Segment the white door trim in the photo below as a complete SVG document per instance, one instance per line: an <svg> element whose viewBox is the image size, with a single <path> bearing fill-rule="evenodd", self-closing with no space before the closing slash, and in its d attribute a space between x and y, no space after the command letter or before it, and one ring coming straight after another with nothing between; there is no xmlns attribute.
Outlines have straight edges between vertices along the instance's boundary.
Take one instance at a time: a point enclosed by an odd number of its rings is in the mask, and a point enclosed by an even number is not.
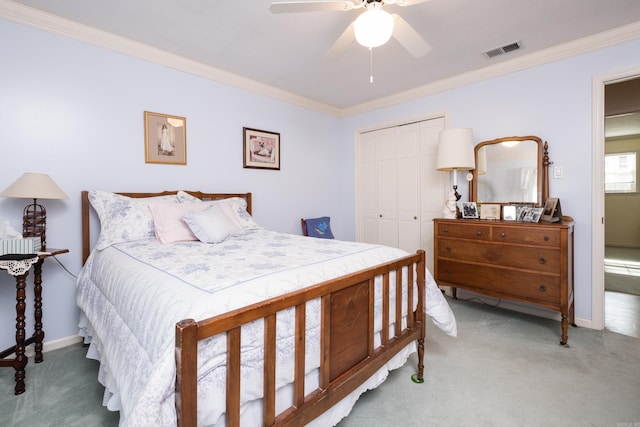
<svg viewBox="0 0 640 427"><path fill-rule="evenodd" d="M604 222L604 156L605 150L604 121L605 117L604 112L605 99L604 92L605 85L619 81L623 81L640 76L640 66L621 71L593 77L593 108L592 159L592 257L591 262L592 268L591 323L589 327L600 330L604 328L604 247L605 243Z"/></svg>

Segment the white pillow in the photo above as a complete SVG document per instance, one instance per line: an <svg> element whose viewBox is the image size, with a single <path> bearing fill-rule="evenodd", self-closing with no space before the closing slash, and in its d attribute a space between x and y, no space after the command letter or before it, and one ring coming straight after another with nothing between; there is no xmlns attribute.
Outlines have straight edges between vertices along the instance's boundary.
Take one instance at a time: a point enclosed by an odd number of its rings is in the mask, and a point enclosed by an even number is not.
<svg viewBox="0 0 640 427"><path fill-rule="evenodd" d="M133 198L102 191L89 191L89 200L100 220L100 234L95 248L100 250L117 243L143 239L153 237L155 233L153 218L148 206L151 203L179 203L176 195L150 197L146 198Z"/></svg>
<svg viewBox="0 0 640 427"><path fill-rule="evenodd" d="M260 226L247 211L247 204L246 199L239 197L233 197L224 199L210 200L204 201L181 190L177 194L178 199L182 202L202 202L212 204L220 204L237 226L245 230L252 229L258 229Z"/></svg>
<svg viewBox="0 0 640 427"><path fill-rule="evenodd" d="M178 201L182 203L187 202L193 203L202 201L202 200L182 190L179 190L176 195Z"/></svg>
<svg viewBox="0 0 640 427"><path fill-rule="evenodd" d="M201 241L207 243L218 243L223 241L228 237L234 235L242 234L243 230L237 226L225 212L220 204L214 204L204 210L193 212L187 212L182 218L197 238Z"/></svg>
<svg viewBox="0 0 640 427"><path fill-rule="evenodd" d="M231 211L235 217L234 219L239 226L243 229L247 230L261 228L258 224L248 212L247 209L247 203L245 199L240 197L234 197L220 200L220 202L228 205L231 209Z"/></svg>

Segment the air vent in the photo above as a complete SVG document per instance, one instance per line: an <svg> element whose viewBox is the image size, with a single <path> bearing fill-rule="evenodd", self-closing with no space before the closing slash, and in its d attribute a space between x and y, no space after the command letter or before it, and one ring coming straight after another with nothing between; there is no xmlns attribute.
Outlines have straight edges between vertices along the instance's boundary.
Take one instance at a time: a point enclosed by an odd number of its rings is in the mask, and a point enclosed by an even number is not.
<svg viewBox="0 0 640 427"><path fill-rule="evenodd" d="M517 50L521 48L521 41L516 41L511 43L510 43L503 46L491 49L482 53L489 58L492 58L510 52Z"/></svg>

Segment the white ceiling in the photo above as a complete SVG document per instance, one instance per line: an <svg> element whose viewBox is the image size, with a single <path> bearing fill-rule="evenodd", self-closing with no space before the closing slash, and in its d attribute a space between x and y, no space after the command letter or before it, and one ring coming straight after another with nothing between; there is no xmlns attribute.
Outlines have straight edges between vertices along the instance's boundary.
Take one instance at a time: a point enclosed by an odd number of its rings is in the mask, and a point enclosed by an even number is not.
<svg viewBox="0 0 640 427"><path fill-rule="evenodd" d="M208 66L226 75L239 76L246 82L255 82L335 110L344 110L412 91L458 76L517 59L524 59L562 44L565 56L585 49L586 39L596 48L597 43L588 37L614 29L626 28L625 37L640 35L640 0L431 0L412 6L387 5L384 10L401 15L432 47L432 52L421 58L415 59L392 38L386 45L373 49L372 59L367 49L353 42L341 57L331 62L323 61L323 56L343 31L362 11L273 14L269 11L271 0L16 0L0 0L0 16L15 20L17 15L30 15L28 21L41 14L33 8L132 40ZM489 60L482 52L520 40L522 49ZM55 25L62 27L76 24L62 20ZM369 82L371 63L375 82Z"/></svg>

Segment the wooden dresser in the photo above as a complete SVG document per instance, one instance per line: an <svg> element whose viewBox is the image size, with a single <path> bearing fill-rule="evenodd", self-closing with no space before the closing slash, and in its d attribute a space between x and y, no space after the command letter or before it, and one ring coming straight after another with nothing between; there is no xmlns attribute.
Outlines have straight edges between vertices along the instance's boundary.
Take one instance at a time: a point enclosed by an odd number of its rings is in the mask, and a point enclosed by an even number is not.
<svg viewBox="0 0 640 427"><path fill-rule="evenodd" d="M434 219L434 277L439 286L451 286L456 298L456 287L485 295L538 305L560 312L562 333L560 343L564 345L567 341L568 323L574 324L573 236L574 226L572 220L559 223L536 223L459 219Z"/></svg>

